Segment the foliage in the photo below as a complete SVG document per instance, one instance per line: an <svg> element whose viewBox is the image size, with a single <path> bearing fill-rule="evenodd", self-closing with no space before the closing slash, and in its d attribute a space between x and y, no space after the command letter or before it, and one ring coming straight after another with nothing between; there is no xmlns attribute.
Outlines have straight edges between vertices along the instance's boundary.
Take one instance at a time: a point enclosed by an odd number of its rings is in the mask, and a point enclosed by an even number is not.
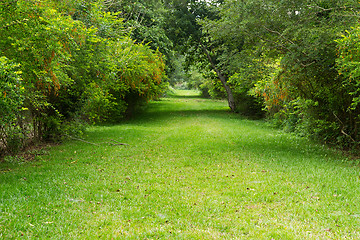
<svg viewBox="0 0 360 240"><path fill-rule="evenodd" d="M80 45L83 41L81 30L81 23L73 21L70 16L65 16L52 7L52 3L48 1L40 3L33 1L13 1L10 5L1 5L3 18L2 26L6 27L7 31L2 33L0 41L0 48L5 56L19 63L21 68L25 90L24 97L26 98L25 105L30 111L36 125L33 126L35 136L40 139L46 139L53 135L46 131L55 131L55 136L60 129L59 123L61 115L53 105L54 99L57 99L60 89L65 88L72 84L72 80L68 75L67 71L71 57L71 50Z"/></svg>
<svg viewBox="0 0 360 240"><path fill-rule="evenodd" d="M189 89L200 89L205 80L204 72L203 74L195 65L194 67L190 67L186 75L186 81Z"/></svg>
<svg viewBox="0 0 360 240"><path fill-rule="evenodd" d="M30 0L8 1L0 4L0 28L7 31L1 31L0 38L0 45L1 55L5 56L9 61L2 60L2 65L14 62L19 63L18 70L8 69L9 76L15 75L17 71L21 71L22 83L17 85L22 91L19 95L19 100L16 94L7 90L6 107L0 110L6 112L5 116L13 117L13 109L23 107L28 109L26 122L24 126L19 126L21 131L29 130L32 136L39 140L55 140L64 133L62 125L79 117L92 122L103 121L117 121L125 114L126 110L141 101L148 101L158 96L162 91L165 76L163 58L159 52L152 50L146 45L136 43L127 36L122 19L117 12L107 12L102 2L98 0L83 2L69 0L61 3L50 0L42 1ZM127 102L127 96L131 91L135 98ZM12 106L8 101L14 102Z"/></svg>
<svg viewBox="0 0 360 240"><path fill-rule="evenodd" d="M350 30L352 31L347 31L346 35L342 35L342 38L337 40L338 46L338 50L337 67L339 71L340 79L344 81L342 82L346 87L352 97L351 111L359 111L358 105L360 102L360 41L359 37L360 33L360 27L357 26Z"/></svg>
<svg viewBox="0 0 360 240"><path fill-rule="evenodd" d="M285 123L291 122L295 124L291 129L296 129L327 142L337 143L347 147L356 144L358 138L357 127L357 117L358 113L349 111L349 106L356 106L351 102L355 93L342 81L349 82L339 75L336 67L337 55L337 48L335 40L339 39L339 34L356 24L357 19L354 14L359 6L351 1L320 1L316 2L307 0L297 1L269 1L265 2L248 0L244 1L227 0L220 8L220 19L206 22L205 27L211 37L220 43L219 48L223 48L222 62L234 76L243 75L243 77L232 78L235 88L247 86L250 94L263 98L266 110L271 118L275 116ZM294 116L299 120L293 122ZM255 75L256 71L261 72Z"/></svg>
<svg viewBox="0 0 360 240"><path fill-rule="evenodd" d="M205 21L217 19L219 18L218 5L223 1L206 1L188 0L184 1L180 0L168 0L165 5L169 8L167 13L165 29L170 39L174 42L175 48L183 54L186 58L186 63L188 66L192 64L204 69L215 72L223 87L226 93L230 109L235 112L235 103L231 88L229 86L227 80L226 69L224 69L218 63L219 52L218 51L212 42L212 39L207 32L202 30L201 21Z"/></svg>
<svg viewBox="0 0 360 240"><path fill-rule="evenodd" d="M169 76L169 84L174 87L174 86L184 84L185 86L188 81L188 76L185 67L185 56L182 55L178 53L179 54L174 55L171 59L170 58L171 64L174 68L174 69Z"/></svg>
<svg viewBox="0 0 360 240"><path fill-rule="evenodd" d="M121 86L121 84L125 85L125 91L117 87L112 87L111 93L117 97L121 96L128 106L128 114L132 115L138 106L153 99L158 99L164 92L168 84L162 80L166 79L165 72L165 64L162 58L162 54L158 51L155 52L145 45L132 43L134 42L127 38L127 41L120 43L116 43L117 58L115 63L116 67L116 75L117 81L115 82L115 86Z"/></svg>
<svg viewBox="0 0 360 240"><path fill-rule="evenodd" d="M164 15L166 11L162 2L163 1L157 0L140 1L138 0L125 0L121 1L109 1L106 5L108 10L112 12L118 12L124 20L124 26L131 29L131 38L135 40L138 43L147 43L154 50L158 50L164 54L168 54L171 52L172 42L168 38L165 33L163 26L164 22Z"/></svg>
<svg viewBox="0 0 360 240"><path fill-rule="evenodd" d="M0 57L0 128L0 140L1 138L0 150L6 150L13 154L17 153L21 148L23 144L24 137L24 133L20 129L19 123L22 121L20 113L23 111L24 91L23 83L21 77L21 73L19 70L19 64L16 64L5 57Z"/></svg>
<svg viewBox="0 0 360 240"><path fill-rule="evenodd" d="M105 6L107 11L119 13L122 19L124 19L123 24L125 30L129 32L130 36L136 43L148 45L152 50L161 52L165 62L166 62L166 73L169 75L176 70L171 59L174 57L173 44L167 35L165 28L166 16L168 9L166 9L162 0L149 0L145 1L135 0L125 0L119 1L113 0L105 1Z"/></svg>
<svg viewBox="0 0 360 240"><path fill-rule="evenodd" d="M0 113L1 117L0 122L1 126L10 124L17 118L17 114L21 109L23 105L23 95L24 89L21 77L21 72L17 70L19 69L19 64L16 64L10 61L5 57L0 57L0 103Z"/></svg>

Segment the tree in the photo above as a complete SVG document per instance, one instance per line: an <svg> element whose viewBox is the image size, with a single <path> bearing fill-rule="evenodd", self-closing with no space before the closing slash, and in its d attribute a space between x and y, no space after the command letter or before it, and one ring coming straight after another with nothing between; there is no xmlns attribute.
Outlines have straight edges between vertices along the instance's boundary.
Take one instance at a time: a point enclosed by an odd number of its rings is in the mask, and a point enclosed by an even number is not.
<svg viewBox="0 0 360 240"><path fill-rule="evenodd" d="M294 129L302 129L312 136L316 136L328 142L334 140L346 144L356 137L352 129L356 128L353 113L348 111L352 99L339 76L336 66L337 52L336 40L344 30L348 29L356 23L359 4L348 0L338 1L311 1L307 0L295 1L255 1L251 0L241 1L229 0L220 6L220 18L207 22L206 28L213 39L229 43L235 42L243 46L237 50L224 52L223 58L239 64L230 64L234 72L238 73L243 76L233 80L241 85L245 82L252 82L255 87L251 92L263 97L266 109L272 114L277 115L283 123L292 124ZM254 69L258 68L261 73L254 79L249 79L243 74L246 64ZM249 77L255 75L249 73Z"/></svg>
<svg viewBox="0 0 360 240"><path fill-rule="evenodd" d="M218 54L212 46L211 39L209 35L203 32L199 21L203 19L214 19L218 18L217 6L222 1L213 1L179 0L174 0L172 1L168 1L166 5L169 10L166 20L168 20L166 30L169 37L177 47L187 58L187 63L198 61L205 63L216 73L224 88L227 94L227 98L229 106L232 111L236 111L236 106L232 91L228 84L228 80L226 75L218 65L218 61L217 60Z"/></svg>
<svg viewBox="0 0 360 240"><path fill-rule="evenodd" d="M20 0L0 3L0 28L7 31L0 31L0 70L3 96L0 100L0 104L9 106L2 108L4 116L8 116L6 122L0 122L1 146L9 144L9 133L19 127L21 131L30 130L22 135L33 136L37 140L53 140L64 134L64 123L71 125L73 120L84 119L92 122L110 120L115 121L124 116L127 110L142 102L151 100L161 94L164 88L163 79L165 78L163 56L157 51L144 44L134 42L124 30L124 24L118 13L106 11L102 1L95 0L84 2L69 0L60 2L51 0L40 1L34 0ZM14 115L16 109L26 109L27 121L24 127L20 121L26 114L21 112L19 117Z"/></svg>
<svg viewBox="0 0 360 240"><path fill-rule="evenodd" d="M165 21L164 17L166 10L162 1L160 0L150 0L146 1L132 0L125 0L121 1L111 0L105 3L106 9L111 12L118 12L123 20L125 29L130 32L130 37L138 43L147 43L154 51L159 50L162 54L168 58L170 58L172 53L172 43L167 36L163 27Z"/></svg>

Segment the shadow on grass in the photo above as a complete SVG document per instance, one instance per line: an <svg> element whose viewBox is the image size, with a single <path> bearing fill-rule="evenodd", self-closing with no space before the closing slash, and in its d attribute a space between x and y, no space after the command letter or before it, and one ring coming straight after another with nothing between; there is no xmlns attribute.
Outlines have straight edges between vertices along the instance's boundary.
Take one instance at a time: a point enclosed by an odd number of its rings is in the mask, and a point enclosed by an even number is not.
<svg viewBox="0 0 360 240"><path fill-rule="evenodd" d="M193 94L195 95L169 95L165 96L168 98L177 99L209 99L211 98L202 97L201 95L195 94L197 95Z"/></svg>
<svg viewBox="0 0 360 240"><path fill-rule="evenodd" d="M340 157L340 154L336 154L332 151L332 157L324 157L330 150L308 140L293 136L273 129L263 124L263 120L254 120L241 115L232 113L226 106L226 104L209 103L207 102L202 105L192 105L192 100L185 104L181 103L177 103L172 100L179 99L197 99L204 100L197 95L175 95L169 100L164 100L151 103L145 111L139 112L131 118L123 121L120 124L140 125L148 128L171 124L172 121L180 122L193 117L201 118L204 123L209 119L217 120L222 125L227 125L227 122L234 126L234 131L240 133L237 135L232 133L232 143L231 147L223 138L214 139L205 146L194 144L194 152L208 151L208 149L226 149L233 152L239 152L244 151L255 156L263 156L267 159L275 159L280 165L297 165L301 162L306 162L310 160L323 163L332 159L335 164L335 159ZM237 126L242 127L244 133L237 129ZM219 126L219 131L222 131L221 126ZM118 124L108 125L111 127ZM237 122L232 122L232 120L237 120ZM140 132L139 135L145 134Z"/></svg>
<svg viewBox="0 0 360 240"><path fill-rule="evenodd" d="M187 146L185 155L207 155L207 153L215 154L219 159L213 160L223 162L223 153L231 153L247 156L264 164L269 163L278 165L284 167L298 167L302 165L306 166L313 165L324 166L330 162L335 165L339 165L340 154L336 154L335 151L331 151L327 148L306 139L298 137L278 131L267 126L261 121L251 120L225 110L191 110L175 111L167 110L169 111L144 113L129 121L123 122L132 126L124 131L130 131L133 137L141 139L151 136L154 132L159 133L157 130L159 126L169 126L173 120L178 121L170 127L179 128L183 127L178 122L184 121L188 118L198 117L204 121L204 127L207 123L207 119L220 123L218 130L219 132L223 131L229 137L225 139L215 130L212 138L204 129L204 132L192 132L190 136L188 132L175 136L171 136L171 141L180 142ZM95 131L98 136L105 135L109 138L116 137L119 133L113 130L113 125ZM233 132L229 128L221 130L228 123L235 128ZM203 139L197 138L197 134L206 137ZM166 136L169 130L162 133ZM141 129L136 129L138 125Z"/></svg>
<svg viewBox="0 0 360 240"><path fill-rule="evenodd" d="M170 143L183 145L187 146L185 151L177 153L186 156L205 156L212 155L214 161L219 162L226 161L223 156L229 153L245 157L254 161L264 164L277 165L282 167L299 168L299 172L304 167L321 167L341 165L341 154L324 146L315 143L307 139L298 137L278 131L267 126L262 121L250 120L238 115L225 110L193 110L173 111L170 110L166 111L145 113L123 123L131 127L124 127L124 129L114 131L113 127L117 125L110 125L91 132L96 136L106 136L106 138L115 138L119 135L119 131L123 134L131 134L127 136L132 138L144 139L154 134L162 134L169 142L163 140L165 145ZM204 128L199 128L200 132L193 131L189 133L190 129L184 128L182 134L165 137L171 130L167 129L162 132L160 126L169 126L175 129L182 128L181 122L186 122L188 118L199 118L204 124ZM215 124L219 123L219 127L212 132L207 133L207 119ZM228 124L230 125L225 129L221 129ZM225 140L224 135L228 137ZM197 138L201 136L204 138Z"/></svg>
<svg viewBox="0 0 360 240"><path fill-rule="evenodd" d="M183 98L188 99L199 98L203 98L200 93L200 92L193 90L174 90L176 91L166 93L166 98Z"/></svg>
<svg viewBox="0 0 360 240"><path fill-rule="evenodd" d="M188 118L196 116L197 117L209 118L218 119L227 119L231 117L239 119L245 119L243 116L234 114L227 110L222 110L172 110L152 111L140 113L135 115L130 119L123 122L124 123L140 124L145 124L148 122L161 121L165 122L174 120L174 118Z"/></svg>

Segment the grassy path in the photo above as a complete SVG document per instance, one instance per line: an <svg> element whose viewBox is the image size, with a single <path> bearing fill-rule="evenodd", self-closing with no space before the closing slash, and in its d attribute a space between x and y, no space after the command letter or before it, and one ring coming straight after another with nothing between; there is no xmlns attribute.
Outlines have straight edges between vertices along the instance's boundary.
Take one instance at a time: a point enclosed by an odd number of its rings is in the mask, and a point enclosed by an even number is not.
<svg viewBox="0 0 360 240"><path fill-rule="evenodd" d="M262 121L251 121L226 112L226 102L199 99L187 92L182 92L181 96L165 99L151 104L146 114L136 119L117 126L99 126L91 128L85 140L101 145L97 146L78 141L69 142L51 149L47 155L38 157L37 161L20 164L0 163L0 239L210 239L360 239L360 169L332 151L304 140L267 127ZM129 144L129 146L119 146L106 143L115 141Z"/></svg>

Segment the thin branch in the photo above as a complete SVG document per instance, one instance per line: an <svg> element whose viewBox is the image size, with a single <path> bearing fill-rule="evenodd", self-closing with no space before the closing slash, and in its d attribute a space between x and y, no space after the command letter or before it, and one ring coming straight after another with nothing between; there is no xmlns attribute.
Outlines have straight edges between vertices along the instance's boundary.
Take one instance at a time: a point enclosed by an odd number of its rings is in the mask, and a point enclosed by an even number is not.
<svg viewBox="0 0 360 240"><path fill-rule="evenodd" d="M72 139L86 143L97 146L101 146L98 144L86 141L82 139L71 136L67 134L63 134L66 136Z"/></svg>
<svg viewBox="0 0 360 240"><path fill-rule="evenodd" d="M347 8L347 7L346 6L340 7L328 8L328 9L321 7L317 5L307 5L307 7L312 8L316 8L321 10L324 11L340 10L346 10ZM348 9L354 9L352 8L348 8Z"/></svg>
<svg viewBox="0 0 360 240"><path fill-rule="evenodd" d="M316 61L315 60L310 63L306 64L302 63L299 59L296 59L296 60L301 66L305 68L310 66L316 63Z"/></svg>
<svg viewBox="0 0 360 240"><path fill-rule="evenodd" d="M272 33L278 34L280 37L289 42L290 42L290 43L295 45L295 43L288 39L283 36L284 35L279 32L274 30L269 29L265 26L263 26L266 30Z"/></svg>
<svg viewBox="0 0 360 240"><path fill-rule="evenodd" d="M101 146L100 145L92 142L86 141L82 139L71 136L67 134L64 134L64 136L66 136L72 139L83 142L89 144L97 146ZM112 142L101 142L104 143L115 146L129 146L129 144L123 143L121 143L115 140L111 139L109 140L114 141ZM112 143L114 142L115 142L116 143Z"/></svg>
<svg viewBox="0 0 360 240"><path fill-rule="evenodd" d="M355 14L351 15L340 15L338 16L345 17L355 17L359 18L360 16L359 14Z"/></svg>
<svg viewBox="0 0 360 240"><path fill-rule="evenodd" d="M351 135L347 134L344 130L345 126L344 124L340 119L335 113L334 111L333 114L335 117L342 125L341 133L346 136L350 138L353 142L357 143L357 141L353 139Z"/></svg>

